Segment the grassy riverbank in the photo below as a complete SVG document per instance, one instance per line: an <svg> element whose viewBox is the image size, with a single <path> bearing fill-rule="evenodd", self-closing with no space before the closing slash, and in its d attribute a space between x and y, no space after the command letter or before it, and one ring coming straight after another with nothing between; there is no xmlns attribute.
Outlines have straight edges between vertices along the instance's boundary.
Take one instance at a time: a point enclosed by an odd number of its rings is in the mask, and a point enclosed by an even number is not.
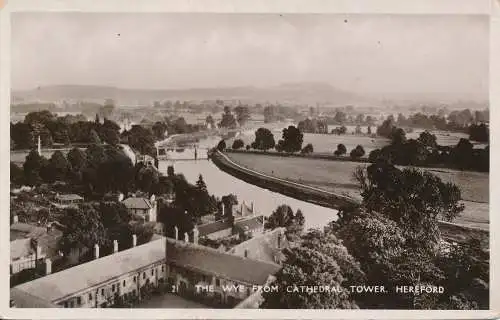
<svg viewBox="0 0 500 320"><path fill-rule="evenodd" d="M269 156L231 153L227 155L230 161L214 162L223 170L243 180L282 194L285 189L295 189L296 196L305 197L300 200L310 201L302 192L294 183L306 185L327 191L326 193L316 192L317 199L323 197L323 201L314 203L324 206L331 206L332 201L326 201L328 192L348 196L358 201L360 200L359 192L352 178L353 171L359 163L296 158L284 158ZM488 175L474 172L458 172L451 170L439 170L432 170L445 181L452 181L458 184L462 189L463 194L471 200L464 202L466 207L461 216L454 221L457 224L467 227L479 228L485 230L489 230L489 216L488 189L489 179ZM453 224L442 225L442 232L448 239L459 240L473 236L481 237L487 245L488 239L488 233L461 228ZM274 176L277 180L270 185L266 185ZM291 185L285 188L283 181L290 181ZM259 173L266 175L259 177ZM231 164L232 160L236 165Z"/></svg>

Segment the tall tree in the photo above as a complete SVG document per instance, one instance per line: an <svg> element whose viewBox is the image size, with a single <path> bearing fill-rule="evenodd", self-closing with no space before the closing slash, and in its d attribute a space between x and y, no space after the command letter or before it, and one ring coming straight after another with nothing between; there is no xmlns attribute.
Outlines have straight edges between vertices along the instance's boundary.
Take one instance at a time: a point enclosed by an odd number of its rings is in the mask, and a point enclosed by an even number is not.
<svg viewBox="0 0 500 320"><path fill-rule="evenodd" d="M39 155L37 151L32 150L26 157L26 159L23 165L24 176L27 184L32 186L37 185L42 181L40 174L43 168L46 164L47 160Z"/></svg>
<svg viewBox="0 0 500 320"><path fill-rule="evenodd" d="M252 148L262 150L266 150L271 149L275 147L275 143L274 136L270 130L266 128L260 128L255 131L255 141L251 144Z"/></svg>

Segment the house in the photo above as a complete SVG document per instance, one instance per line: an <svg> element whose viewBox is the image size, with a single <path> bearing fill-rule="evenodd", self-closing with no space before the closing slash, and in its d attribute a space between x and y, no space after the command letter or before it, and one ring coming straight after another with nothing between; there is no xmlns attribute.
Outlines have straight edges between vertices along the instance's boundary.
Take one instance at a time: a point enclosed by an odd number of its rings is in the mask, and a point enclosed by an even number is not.
<svg viewBox="0 0 500 320"><path fill-rule="evenodd" d="M285 257L282 251L289 248L289 244L285 235L286 228L278 228L266 232L241 243L231 248L228 253L252 259L280 264L284 261Z"/></svg>
<svg viewBox="0 0 500 320"><path fill-rule="evenodd" d="M26 238L22 239L17 239L10 242L10 275L15 274L20 272L26 269L34 269L39 261L41 261L45 258L46 254L42 252L42 248L35 243L32 238Z"/></svg>
<svg viewBox="0 0 500 320"><path fill-rule="evenodd" d="M141 197L131 197L126 199L122 201L123 203L132 215L137 215L144 219L145 222L157 222L157 203L156 199L153 194L150 199L145 198Z"/></svg>
<svg viewBox="0 0 500 320"><path fill-rule="evenodd" d="M245 237L247 238L263 232L264 228L264 217L261 215L257 216L254 210L253 202L249 208L243 201L240 206L234 206L233 212L234 222L228 219L202 224L197 226L200 237L205 237L214 240L225 238L233 236L238 237ZM224 206L223 208L223 216L224 214Z"/></svg>
<svg viewBox="0 0 500 320"><path fill-rule="evenodd" d="M10 273L14 274L26 269L31 269L36 267L36 263L41 261L46 258L50 258L53 262L61 257L58 246L60 238L62 237L62 231L53 224L49 224L46 228L35 226L29 224L16 222L10 226L10 234L11 238L10 247L10 253L11 257L10 264ZM17 221L17 217L14 217L14 221Z"/></svg>

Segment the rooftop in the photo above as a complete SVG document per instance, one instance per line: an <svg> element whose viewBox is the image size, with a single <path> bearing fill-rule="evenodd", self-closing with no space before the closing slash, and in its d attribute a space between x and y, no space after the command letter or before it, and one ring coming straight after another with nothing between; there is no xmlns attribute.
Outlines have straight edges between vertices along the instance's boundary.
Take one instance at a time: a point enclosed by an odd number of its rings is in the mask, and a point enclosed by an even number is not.
<svg viewBox="0 0 500 320"><path fill-rule="evenodd" d="M42 235L46 232L45 228L25 223L21 223L17 222L19 223L14 223L10 225L10 237L11 242L13 240L25 238L34 238L38 237Z"/></svg>
<svg viewBox="0 0 500 320"><path fill-rule="evenodd" d="M213 222L197 226L199 232L199 236L204 236L223 230L232 228L232 224L229 222L231 221L223 220Z"/></svg>
<svg viewBox="0 0 500 320"><path fill-rule="evenodd" d="M32 249L31 240L30 238L26 238L24 239L17 239L10 242L10 256L11 260L13 260L24 257L30 255L35 251Z"/></svg>
<svg viewBox="0 0 500 320"><path fill-rule="evenodd" d="M20 285L14 288L21 290L47 301L52 302L56 301L67 296L94 286L126 273L131 272L142 267L164 259L165 255L165 244L164 239L160 239L113 254L55 273L46 276Z"/></svg>
<svg viewBox="0 0 500 320"><path fill-rule="evenodd" d="M264 217L262 216L255 216L257 217L253 217L246 219L236 220L235 223L235 227L240 229L244 231L247 230L248 226L248 230L252 230L257 229L263 227L263 221Z"/></svg>
<svg viewBox="0 0 500 320"><path fill-rule="evenodd" d="M254 260L226 253L210 248L169 238L167 238L167 248L168 260L176 265L204 273L249 284L262 285L266 283L270 275L274 275L281 268L278 264Z"/></svg>
<svg viewBox="0 0 500 320"><path fill-rule="evenodd" d="M83 200L84 198L76 194L63 194L59 195L60 194L56 195L56 199L57 199L61 201L76 201Z"/></svg>
<svg viewBox="0 0 500 320"><path fill-rule="evenodd" d="M145 210L152 208L152 206L150 200L145 198L139 197L131 197L124 200L123 203L128 209L147 209Z"/></svg>
<svg viewBox="0 0 500 320"><path fill-rule="evenodd" d="M235 246L227 252L239 256L245 256L245 249L248 253L248 258L253 259L271 262L275 263L275 257L282 259L284 254L280 253L282 249L288 248L288 242L285 235L285 228L277 228L254 237ZM279 240L280 234L282 239Z"/></svg>

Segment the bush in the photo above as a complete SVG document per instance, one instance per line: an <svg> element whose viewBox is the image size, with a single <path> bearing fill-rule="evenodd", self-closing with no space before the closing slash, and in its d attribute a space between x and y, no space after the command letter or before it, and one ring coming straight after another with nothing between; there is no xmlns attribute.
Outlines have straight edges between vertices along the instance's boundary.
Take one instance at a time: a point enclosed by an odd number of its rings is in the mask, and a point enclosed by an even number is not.
<svg viewBox="0 0 500 320"><path fill-rule="evenodd" d="M246 149L247 151L251 149L251 146L250 145L246 145Z"/></svg>
<svg viewBox="0 0 500 320"><path fill-rule="evenodd" d="M233 149L237 150L242 148L244 147L244 143L241 139L238 139L234 140L234 141L232 145L232 149Z"/></svg>
<svg viewBox="0 0 500 320"><path fill-rule="evenodd" d="M338 150L334 151L334 155L339 156L344 155L342 154L346 154L347 150L345 146L346 145L340 144L337 145L337 149Z"/></svg>
<svg viewBox="0 0 500 320"><path fill-rule="evenodd" d="M313 145L310 143L306 145L301 151L302 154L309 154L313 152Z"/></svg>
<svg viewBox="0 0 500 320"><path fill-rule="evenodd" d="M217 148L218 150L222 152L226 149L226 144L224 140L222 140L218 143Z"/></svg>
<svg viewBox="0 0 500 320"><path fill-rule="evenodd" d="M359 158L365 155L365 152L362 146L360 145L359 145L349 153L352 158Z"/></svg>

